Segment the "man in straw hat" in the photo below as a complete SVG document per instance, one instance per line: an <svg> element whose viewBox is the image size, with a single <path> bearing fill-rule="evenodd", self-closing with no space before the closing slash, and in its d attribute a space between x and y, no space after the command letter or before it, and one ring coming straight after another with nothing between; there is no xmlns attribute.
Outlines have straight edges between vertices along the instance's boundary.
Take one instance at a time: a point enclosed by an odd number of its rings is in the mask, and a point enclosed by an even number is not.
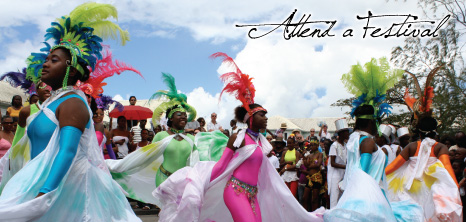
<svg viewBox="0 0 466 222"><path fill-rule="evenodd" d="M338 183L343 179L345 173L346 165L346 142L349 137L349 128L347 124L346 119L340 119L335 121L336 131L338 135L338 139L331 145L329 153L330 159L328 166L328 173L327 177L328 187L328 193L330 196L330 209L336 206L340 197L342 193L338 187Z"/></svg>
<svg viewBox="0 0 466 222"><path fill-rule="evenodd" d="M275 135L275 137L283 137L283 133L285 132L287 128L287 124L285 123L281 123L281 124L280 128L276 130Z"/></svg>

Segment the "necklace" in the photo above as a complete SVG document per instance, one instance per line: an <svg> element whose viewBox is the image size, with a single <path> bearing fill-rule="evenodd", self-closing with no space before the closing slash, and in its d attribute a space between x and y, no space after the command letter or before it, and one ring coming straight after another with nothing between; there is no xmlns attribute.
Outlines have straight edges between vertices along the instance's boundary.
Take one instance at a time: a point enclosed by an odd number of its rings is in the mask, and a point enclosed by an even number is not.
<svg viewBox="0 0 466 222"><path fill-rule="evenodd" d="M248 130L246 130L248 134L255 137L256 139L259 135L259 132L255 132L248 128L246 129Z"/></svg>
<svg viewBox="0 0 466 222"><path fill-rule="evenodd" d="M173 128L170 128L170 132L171 131L176 134L180 134L185 132L184 131L183 129L181 130L177 130Z"/></svg>
<svg viewBox="0 0 466 222"><path fill-rule="evenodd" d="M72 86L68 86L66 87L60 88L51 92L51 96L45 101L44 102L42 105L43 106L47 105L52 101L56 98L55 97L59 95L63 92L72 90L73 88Z"/></svg>

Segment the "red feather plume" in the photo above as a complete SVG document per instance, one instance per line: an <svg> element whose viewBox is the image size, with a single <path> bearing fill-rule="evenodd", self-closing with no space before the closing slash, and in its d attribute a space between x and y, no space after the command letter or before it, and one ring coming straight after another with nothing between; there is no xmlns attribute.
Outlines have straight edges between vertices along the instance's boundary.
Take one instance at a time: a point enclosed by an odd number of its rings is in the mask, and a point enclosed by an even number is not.
<svg viewBox="0 0 466 222"><path fill-rule="evenodd" d="M404 95L405 102L409 107L412 110L414 110L414 103L415 103L417 99L412 96L409 92L408 88L407 87Z"/></svg>
<svg viewBox="0 0 466 222"><path fill-rule="evenodd" d="M432 86L427 86L424 92L424 97L423 95L424 102L422 103L424 107L422 107L422 111L427 112L429 112L431 108L434 96L434 90Z"/></svg>
<svg viewBox="0 0 466 222"><path fill-rule="evenodd" d="M103 93L103 86L107 85L107 83L103 82L106 78L113 76L115 74L120 74L124 71L132 71L144 78L140 72L136 69L131 66L117 60L113 61L111 51L107 48L104 55L102 59L97 61L95 68L90 75L89 79L83 83L78 84L78 88L87 94L90 94L92 97L97 98Z"/></svg>
<svg viewBox="0 0 466 222"><path fill-rule="evenodd" d="M254 104L255 90L252 80L253 78L246 74L242 73L238 66L236 64L233 59L226 54L221 52L218 52L211 55L210 58L214 59L217 58L223 58L223 64L227 64L234 67L236 71L226 73L221 75L220 78L225 84L225 86L221 92L219 100L224 92L228 93L232 95L237 99L242 102L244 108L249 112L249 104Z"/></svg>

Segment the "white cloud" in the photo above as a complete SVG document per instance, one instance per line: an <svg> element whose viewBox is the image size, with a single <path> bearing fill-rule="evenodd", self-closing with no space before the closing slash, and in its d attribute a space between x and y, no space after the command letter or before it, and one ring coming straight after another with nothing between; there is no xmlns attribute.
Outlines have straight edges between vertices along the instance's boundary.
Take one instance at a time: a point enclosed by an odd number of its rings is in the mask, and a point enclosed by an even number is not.
<svg viewBox="0 0 466 222"><path fill-rule="evenodd" d="M32 43L29 39L24 42L14 42L7 45L5 54L8 55L4 59L0 59L0 73L4 73L6 72L19 70L26 66L26 59L32 51L38 51L42 47L39 42Z"/></svg>
<svg viewBox="0 0 466 222"><path fill-rule="evenodd" d="M234 108L241 104L237 100L230 96L226 94L222 95L221 102L219 99L220 93L213 95L205 91L202 87L198 87L191 92L187 93L188 99L189 104L196 108L197 113L197 117L203 117L206 121L207 124L211 121L210 116L211 113L217 113L217 120L221 125L224 129L229 128L229 124L230 120L234 118L233 112Z"/></svg>
<svg viewBox="0 0 466 222"><path fill-rule="evenodd" d="M116 94L112 99L116 101L123 101L124 99L120 94Z"/></svg>
<svg viewBox="0 0 466 222"><path fill-rule="evenodd" d="M341 82L341 75L348 72L352 64L368 62L372 57L379 58L383 56L389 57L393 46L403 45L403 38L379 39L362 38L362 28L366 21L357 21L355 14L366 15L368 8L377 14L391 14L408 10L413 14L421 15L420 10L416 9L414 4L396 3L373 4L368 3L366 7L361 7L362 3L358 4L351 4L346 7L333 7L334 2L320 3L318 7L302 6L296 7L302 12L312 12L318 15L313 19L337 19L350 27L354 28L355 38L342 38L338 36L331 38L315 38L284 40L282 35L283 29L279 29L274 33L258 40L248 40L246 46L236 55L231 55L243 72L252 75L256 90L256 102L263 105L269 112L269 116L280 115L293 118L318 117L336 117L345 115L349 108L333 107L329 106L339 99L351 97ZM224 118L221 113L226 113L230 120L233 116L233 108L240 103L229 97L231 103L222 101L217 108L211 106L216 103L217 97L204 92L199 93L197 88L190 95L196 97L194 105L207 115L214 110L218 113L219 118ZM325 95L320 98L316 93L316 89L325 89ZM220 75L228 70L221 66L218 70ZM316 52L315 48L320 45L324 46L321 52ZM387 25L388 20L383 20L375 23ZM335 33L341 35L344 30L336 30ZM316 12L316 8L320 9Z"/></svg>
<svg viewBox="0 0 466 222"><path fill-rule="evenodd" d="M294 21L298 21L303 13L312 14L311 20L338 20L337 26L344 24L344 28L353 28L355 36L351 38L341 38L342 30L332 30L338 36L330 38L311 38L284 40L282 34L284 28L280 28L272 34L257 40L246 39L247 43L243 50L237 46L230 46L239 53L230 56L234 58L243 72L250 74L254 79L256 90L256 101L269 110L269 116L280 115L287 117L330 117L341 116L346 110L329 106L337 100L349 96L340 80L342 74L349 71L350 66L358 62L365 63L372 57L390 56L391 47L402 44L403 38L381 39L362 39L363 27L367 21L356 19L356 15L365 16L370 9L375 15L388 14L405 14L409 13L422 16L421 10L417 8L416 2L390 1L359 1L343 2L334 0L324 1L238 1L211 1L207 0L193 1L186 0L174 1L130 0L110 2L119 9L119 22L124 26L136 22L148 29L134 35L172 37L181 29L186 29L196 40L217 43L230 39L245 39L249 28L235 28L234 24L255 24L273 22L282 22L295 9L299 10ZM0 27L8 28L28 23L37 24L40 30L45 30L56 17L66 14L76 6L85 1L68 1L48 0L46 4L40 1L6 1L0 10ZM214 95L206 92L201 86L188 93L188 101L198 110L198 116L204 116L210 122L210 113L216 112L221 123L225 128L233 116L233 108L241 104L230 96L225 95L219 104L218 93ZM0 71L4 72L24 67L24 60L31 51L38 51L40 40L27 40L23 42L14 42L7 46L8 55L0 61ZM391 18L382 21L374 20L372 24L385 24L396 21ZM316 89L325 89L326 94L319 99ZM0 31L0 40L11 37ZM316 53L315 48L319 45L323 46L322 51ZM123 99L122 95L116 95L114 99ZM219 73L223 73L224 69L218 69Z"/></svg>

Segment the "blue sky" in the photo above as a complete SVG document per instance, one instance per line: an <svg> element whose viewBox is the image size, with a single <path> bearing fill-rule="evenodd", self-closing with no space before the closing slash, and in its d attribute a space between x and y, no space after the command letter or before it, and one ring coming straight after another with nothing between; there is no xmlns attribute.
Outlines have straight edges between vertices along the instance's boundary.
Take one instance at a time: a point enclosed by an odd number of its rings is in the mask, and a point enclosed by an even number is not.
<svg viewBox="0 0 466 222"><path fill-rule="evenodd" d="M201 86L209 93L214 94L221 91L223 85L218 76L217 70L221 61L215 61L207 57L216 52L221 51L233 56L238 52L238 48L242 48L245 44L243 40L231 40L216 44L206 41L197 41L192 38L186 30L179 30L174 37L169 38L159 37L143 37L139 36L131 37L132 40L125 46L112 46L114 57L129 64L138 69L144 75L144 79L139 78L131 73L127 72L107 80L108 86L104 88L105 92L110 95L120 94L126 99L128 94L134 95L139 98L143 99L147 99L157 90L164 89L165 85L161 81L161 72L167 72L171 74L175 77L178 90L185 92L190 92L195 88ZM131 33L131 27L127 30Z"/></svg>
<svg viewBox="0 0 466 222"><path fill-rule="evenodd" d="M226 125L232 117L232 111L239 103L231 96L224 96L219 104L218 97L223 85L217 76L230 70L220 65L220 61L214 61L208 58L212 53L222 51L233 57L241 70L255 78L256 101L269 109L269 116L279 115L291 118L322 117L343 117L346 109L330 106L339 99L351 97L340 81L341 75L349 71L351 64L368 62L371 58L390 57L391 48L403 44L403 38L394 38L362 39L361 34L365 21L357 20L356 15L366 16L369 9L375 14L414 14L424 18L422 10L418 8L415 1L388 1L383 0L367 1L363 0L347 1L330 0L326 1L308 0L287 1L273 0L266 1L256 0L224 1L202 0L197 1L181 0L172 1L152 0L128 0L110 1L104 0L99 2L114 4L119 13L118 24L129 31L132 40L124 46L120 46L114 41L106 41L105 44L110 44L114 58L131 65L141 71L145 79L128 72L107 79L108 86L104 87L104 93L117 98L127 99L131 94L141 99L148 99L156 90L167 89L160 81L161 72L171 73L176 79L178 89L188 95L188 100L198 111L199 116L209 116L211 112L217 112L219 121ZM78 0L63 1L59 0L20 0L16 1L3 1L0 12L0 73L20 69L25 66L25 60L30 53L40 49L45 31L54 19L68 13L84 1ZM311 38L283 40L283 27L265 37L255 40L247 38L248 28L236 28L236 24L281 23L296 9L298 10L294 23L304 14L312 14L311 20L337 20L337 24L333 31L338 36L330 38ZM341 32L347 28L353 28L355 33L354 38L341 38ZM392 18L370 23L384 27L396 21ZM321 28L326 26L314 25L309 28Z"/></svg>

